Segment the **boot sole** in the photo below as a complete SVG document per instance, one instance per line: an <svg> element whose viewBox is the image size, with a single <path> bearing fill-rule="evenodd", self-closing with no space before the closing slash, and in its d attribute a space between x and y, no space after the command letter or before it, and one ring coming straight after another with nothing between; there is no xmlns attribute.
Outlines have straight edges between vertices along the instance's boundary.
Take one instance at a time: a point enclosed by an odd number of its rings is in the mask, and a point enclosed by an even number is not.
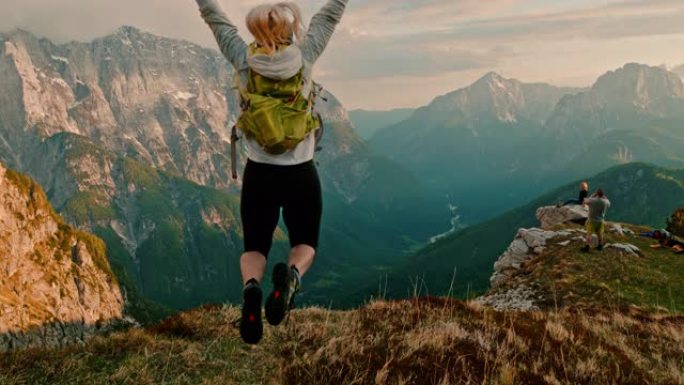
<svg viewBox="0 0 684 385"><path fill-rule="evenodd" d="M267 298L265 306L266 319L271 325L276 326L280 324L284 319L289 307L287 301L289 297L289 291L290 269L285 263L279 263L274 267L272 275L273 291Z"/></svg>
<svg viewBox="0 0 684 385"><path fill-rule="evenodd" d="M243 299L242 317L240 325L240 333L242 338L245 343L254 345L259 343L263 335L263 327L261 315L262 292L260 288L254 287L244 292Z"/></svg>

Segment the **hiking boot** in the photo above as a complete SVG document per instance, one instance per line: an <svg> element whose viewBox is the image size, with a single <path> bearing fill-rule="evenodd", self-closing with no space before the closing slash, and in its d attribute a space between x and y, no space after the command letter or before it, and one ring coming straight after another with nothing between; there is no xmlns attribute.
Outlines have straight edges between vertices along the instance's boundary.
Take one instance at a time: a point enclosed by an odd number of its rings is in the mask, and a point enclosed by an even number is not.
<svg viewBox="0 0 684 385"><path fill-rule="evenodd" d="M262 291L259 285L255 280L251 282L248 282L243 291L243 296L242 317L240 323L240 334L245 343L250 344L258 344L263 336L263 328L261 316Z"/></svg>
<svg viewBox="0 0 684 385"><path fill-rule="evenodd" d="M590 252L590 247L589 245L585 245L581 250L582 252L586 253Z"/></svg>
<svg viewBox="0 0 684 385"><path fill-rule="evenodd" d="M299 290L299 278L297 272L284 263L279 263L274 267L272 275L273 291L268 297L266 301L265 308L266 317L270 325L276 326L281 323L291 308L294 307L294 296Z"/></svg>
<svg viewBox="0 0 684 385"><path fill-rule="evenodd" d="M603 250L604 246L603 244L599 244L596 248L596 250L601 251Z"/></svg>

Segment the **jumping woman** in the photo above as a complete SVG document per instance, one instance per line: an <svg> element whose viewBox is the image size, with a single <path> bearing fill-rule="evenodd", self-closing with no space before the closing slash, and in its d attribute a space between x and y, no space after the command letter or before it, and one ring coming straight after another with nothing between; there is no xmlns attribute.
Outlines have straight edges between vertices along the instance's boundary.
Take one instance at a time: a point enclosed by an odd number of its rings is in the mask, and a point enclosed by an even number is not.
<svg viewBox="0 0 684 385"><path fill-rule="evenodd" d="M236 125L244 134L248 160L244 171L241 198L241 216L244 234L244 251L240 263L244 286L240 333L246 343L257 344L264 334L261 318L262 292L260 285L264 275L273 235L279 221L281 209L291 245L288 262L276 264L272 273L273 291L266 299L265 312L268 323L279 326L293 304L294 295L299 291L301 278L311 268L318 245L322 206L321 186L313 158L316 145L314 132L320 125L320 120L312 112L313 94L312 67L323 52L342 17L348 0L330 0L312 19L308 31L304 30L300 8L296 4L287 2L257 6L248 13L245 23L256 41L248 45L238 34L238 30L215 0L196 0L203 18L211 29L225 58L231 63L237 72L236 81L240 90L243 112Z"/></svg>

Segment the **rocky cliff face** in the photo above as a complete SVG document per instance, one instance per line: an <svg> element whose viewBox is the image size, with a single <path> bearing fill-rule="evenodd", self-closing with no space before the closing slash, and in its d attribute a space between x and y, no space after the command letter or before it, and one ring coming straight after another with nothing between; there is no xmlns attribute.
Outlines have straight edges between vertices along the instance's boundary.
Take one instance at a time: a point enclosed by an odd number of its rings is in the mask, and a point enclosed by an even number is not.
<svg viewBox="0 0 684 385"><path fill-rule="evenodd" d="M39 39L26 32L18 31L0 39L0 86L5 90L0 108L2 131L6 148L14 149L12 159L23 159L25 138L28 133L44 138L63 132L78 134L98 141L111 151L128 154L166 171L183 174L197 183L219 187L229 187L227 148L229 141L229 112L232 82L227 62L216 52L185 42L162 38L125 26L115 34L89 43L70 43L56 46L46 39Z"/></svg>
<svg viewBox="0 0 684 385"><path fill-rule="evenodd" d="M671 69L672 72L684 78L684 65L680 65Z"/></svg>
<svg viewBox="0 0 684 385"><path fill-rule="evenodd" d="M164 38L129 27L122 27L115 34L87 43L72 43L57 45L22 31L0 36L0 86L5 91L0 98L0 137L1 159L18 168L31 161L28 149L38 141L65 132L87 137L115 153L124 154L164 171L179 175L201 185L225 189L236 184L230 178L229 148L230 144L230 128L239 109L233 82L232 68L220 53L183 41ZM329 92L317 104L328 125L336 127L321 157L325 161L359 150L360 139L355 135L345 109Z"/></svg>
<svg viewBox="0 0 684 385"><path fill-rule="evenodd" d="M112 264L127 275L126 287L132 285L145 297L172 307L190 307L206 301L214 302L226 300L232 284L239 283L239 273L236 264L228 263L239 255L241 244L237 197L227 192L197 185L184 178L161 172L143 162L119 155L86 138L72 134L64 133L54 135L40 143L31 163L27 165L37 179L42 181L55 207L71 222L102 237L107 243Z"/></svg>
<svg viewBox="0 0 684 385"><path fill-rule="evenodd" d="M495 289L505 286L524 266L528 262L532 259L543 254L552 244L566 246L576 240L582 241L585 231L580 229L563 229L563 227L572 224L583 224L588 216L588 210L584 206L570 205L561 207L551 206L541 207L537 210L536 215L542 228L519 229L513 241L507 249L494 264L494 272L490 280L491 287ZM518 293L523 289L517 288L513 293Z"/></svg>
<svg viewBox="0 0 684 385"><path fill-rule="evenodd" d="M514 79L506 79L492 71L468 87L453 92L437 98L424 109L418 110L417 114L424 118L428 115L433 119L451 120L451 125L456 120L463 124L474 128L496 121L506 123L515 123L520 121L542 123L547 119L557 103L564 95L579 92L579 89L561 88L545 84L526 84Z"/></svg>
<svg viewBox="0 0 684 385"><path fill-rule="evenodd" d="M591 89L581 93L564 97L557 105L545 128L547 134L559 137L568 137L585 142L612 130L623 130L635 127L640 128L646 125L645 123L657 119L666 119L680 115L684 106L684 84L679 76L663 68L631 63L619 69L607 73L599 78Z"/></svg>
<svg viewBox="0 0 684 385"><path fill-rule="evenodd" d="M53 345L81 339L90 331L122 317L124 302L118 283L111 270L106 256L104 243L95 237L69 227L55 214L41 188L28 178L6 168L0 163L0 350L47 343Z"/></svg>
<svg viewBox="0 0 684 385"><path fill-rule="evenodd" d="M22 30L0 36L0 86L5 92L0 99L0 158L13 167L31 173L43 185L58 208L75 192L90 189L96 184L104 195L113 195L114 184L105 165L95 163L91 157L83 159L77 154L65 166L79 169L77 178L47 176L44 165L60 160L60 144L44 144L56 135L68 133L82 136L113 154L129 156L145 164L205 186L228 189L240 182L231 180L229 156L230 128L239 109L230 66L219 53L187 42L159 37L131 27L122 27L115 34L87 43L54 44ZM326 91L316 103L328 127L324 138L323 150L318 156L323 172L333 188L351 202L357 198L359 188L372 177L368 150L354 131L346 110L332 94ZM333 162L345 157L343 172Z"/></svg>

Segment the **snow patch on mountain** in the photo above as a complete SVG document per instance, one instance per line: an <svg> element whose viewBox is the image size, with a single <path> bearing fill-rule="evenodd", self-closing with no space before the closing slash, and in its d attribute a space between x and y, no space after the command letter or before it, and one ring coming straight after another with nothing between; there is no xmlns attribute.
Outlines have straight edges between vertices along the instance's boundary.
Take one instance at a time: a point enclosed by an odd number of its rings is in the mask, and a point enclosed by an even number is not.
<svg viewBox="0 0 684 385"><path fill-rule="evenodd" d="M183 101L187 101L191 99L193 99L197 97L197 95L187 92L181 91L177 91L173 93L174 97L175 97L179 100Z"/></svg>
<svg viewBox="0 0 684 385"><path fill-rule="evenodd" d="M51 59L55 61L59 61L65 63L65 64L69 64L70 63L68 59L64 57L59 56L51 55Z"/></svg>

